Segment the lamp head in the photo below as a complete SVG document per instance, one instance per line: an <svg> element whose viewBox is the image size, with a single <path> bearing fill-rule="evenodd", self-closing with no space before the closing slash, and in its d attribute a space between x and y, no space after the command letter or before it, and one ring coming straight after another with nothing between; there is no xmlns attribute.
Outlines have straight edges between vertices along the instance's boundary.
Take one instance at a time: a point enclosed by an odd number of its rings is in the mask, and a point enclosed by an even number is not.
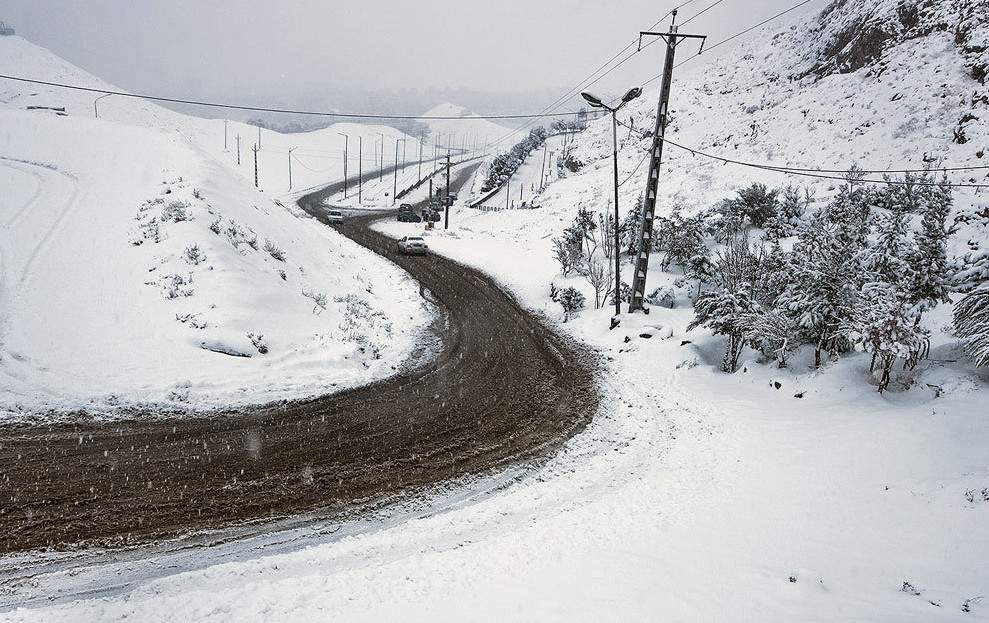
<svg viewBox="0 0 989 623"><path fill-rule="evenodd" d="M581 97L586 101L593 107L598 108L604 107L602 100L596 96L588 92L582 92Z"/></svg>
<svg viewBox="0 0 989 623"><path fill-rule="evenodd" d="M642 93L642 87L635 87L626 92L622 99L622 103L625 104L639 97Z"/></svg>

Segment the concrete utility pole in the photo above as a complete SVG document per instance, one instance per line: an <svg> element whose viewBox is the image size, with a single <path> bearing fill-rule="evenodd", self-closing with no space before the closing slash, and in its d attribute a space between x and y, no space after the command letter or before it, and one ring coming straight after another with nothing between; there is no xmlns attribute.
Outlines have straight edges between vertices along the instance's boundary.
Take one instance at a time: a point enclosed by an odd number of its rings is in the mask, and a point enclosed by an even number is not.
<svg viewBox="0 0 989 623"><path fill-rule="evenodd" d="M228 148L228 120L224 119L224 151L226 152Z"/></svg>
<svg viewBox="0 0 989 623"><path fill-rule="evenodd" d="M291 191L293 186L292 179L292 152L298 147L288 148L288 179L289 185L288 190Z"/></svg>
<svg viewBox="0 0 989 623"><path fill-rule="evenodd" d="M450 154L448 150L446 158L446 181L445 214L445 220L444 229L448 229L449 223L449 210L451 205L450 194Z"/></svg>
<svg viewBox="0 0 989 623"><path fill-rule="evenodd" d="M672 13L672 22L668 33L640 32L639 50L643 36L658 36L663 38L666 43L666 53L660 97L656 119L656 125L650 150L651 154L638 233L636 258L629 304L629 312L644 309L643 303L655 214L657 188L664 144L665 131L668 121L668 112L675 52L679 42L684 39L701 39L701 51L707 36L701 35L679 34L675 22L677 13L675 9Z"/></svg>
<svg viewBox="0 0 989 623"><path fill-rule="evenodd" d="M362 135L359 135L359 179L358 191L359 205L362 204Z"/></svg>
<svg viewBox="0 0 989 623"><path fill-rule="evenodd" d="M258 169L258 155L259 147L256 143L253 147L254 159L254 168L255 184L256 188L259 188Z"/></svg>
<svg viewBox="0 0 989 623"><path fill-rule="evenodd" d="M261 140L261 126L259 125L257 126L258 136L257 146L260 151L262 145Z"/></svg>
<svg viewBox="0 0 989 623"><path fill-rule="evenodd" d="M236 135L237 149L237 164L240 165L241 163L241 154L240 145L241 137L239 133Z"/></svg>
<svg viewBox="0 0 989 623"><path fill-rule="evenodd" d="M542 190L544 187L545 172L546 168L547 146L548 141L544 141L544 150L542 163L541 170L540 189Z"/></svg>
<svg viewBox="0 0 989 623"><path fill-rule="evenodd" d="M344 184L343 188L344 192L344 199L348 198L347 197L348 171L348 156L349 136L346 134L337 132L337 133L345 138L344 157Z"/></svg>

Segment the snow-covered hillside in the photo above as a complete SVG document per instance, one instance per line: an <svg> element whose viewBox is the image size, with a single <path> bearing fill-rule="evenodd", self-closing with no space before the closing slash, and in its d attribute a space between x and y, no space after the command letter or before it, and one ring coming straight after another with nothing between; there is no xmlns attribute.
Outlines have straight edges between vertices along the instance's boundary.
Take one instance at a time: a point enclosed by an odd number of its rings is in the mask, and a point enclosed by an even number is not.
<svg viewBox="0 0 989 623"><path fill-rule="evenodd" d="M259 163L262 193L255 190L251 146L258 129L231 122L228 129L229 150L223 150L223 122L184 116L137 99L110 96L99 101L99 119L93 119L93 94L0 80L0 255L3 264L0 285L0 411L5 417L82 409L98 414L140 405L179 410L261 402L314 394L390 375L415 344L417 333L430 316L417 291L396 268L298 212L289 199L273 201L288 189L287 147L298 146L292 180L296 188L342 179L343 132L350 134L352 167L356 168L356 137L362 133L366 145L403 136L391 127L342 124L300 136L263 132ZM0 38L0 68L4 73L95 88L114 88L17 36ZM234 136L242 134L241 164L237 166ZM373 168L373 152L364 152L368 168Z"/></svg>
<svg viewBox="0 0 989 623"><path fill-rule="evenodd" d="M341 620L838 621L989 621L989 421L984 413L989 377L963 358L948 330L948 305L926 315L936 350L917 370L914 385L881 396L869 382L868 355L850 355L820 369L810 369L806 353L782 370L748 350L733 376L717 370L723 340L704 329L686 330L694 312L683 295L671 309L655 305L649 315L623 315L621 327L608 331L611 309L583 310L559 328L596 346L604 356L602 413L555 458L523 482L470 505L293 553L234 563L162 579L118 599L94 600L11 615L17 621L132 620L297 620L330 616ZM973 55L984 54L985 15L961 30L947 3L925 0L904 14L893 1L848 0L818 14L751 37L736 51L701 67L679 69L674 89L671 140L733 159L829 169L921 167L926 157L961 166L987 164L986 102ZM547 188L537 210L484 212L458 206L449 231L424 232L432 249L489 272L529 306L562 321L560 306L550 299L550 282L591 290L578 278L561 278L551 242L573 219L578 208L606 211L611 191L610 122L601 120L580 137L577 154L586 166ZM841 183L727 165L670 147L661 177L660 213L700 211L753 182L807 184L823 206ZM643 192L645 141L621 133L622 212ZM652 127L658 93L653 87L629 109L637 128ZM986 239L986 222L973 218L954 236L952 254ZM985 213L986 190L955 189L956 213ZM672 283L680 276L652 262L649 288ZM387 223L380 227L395 236L422 232L422 225ZM958 182L989 183L984 171L951 174ZM867 44L857 34L894 33ZM960 2L949 6L984 8L984 2Z"/></svg>
<svg viewBox="0 0 989 623"><path fill-rule="evenodd" d="M428 119L424 120L433 135L439 137L442 144L456 148L464 146L465 137L469 137L467 146L468 150L475 146L480 151L486 143L497 141L512 131L495 122L482 118L477 118L476 114L463 107L450 103L445 103L436 106L423 113L423 117L451 117L455 119Z"/></svg>

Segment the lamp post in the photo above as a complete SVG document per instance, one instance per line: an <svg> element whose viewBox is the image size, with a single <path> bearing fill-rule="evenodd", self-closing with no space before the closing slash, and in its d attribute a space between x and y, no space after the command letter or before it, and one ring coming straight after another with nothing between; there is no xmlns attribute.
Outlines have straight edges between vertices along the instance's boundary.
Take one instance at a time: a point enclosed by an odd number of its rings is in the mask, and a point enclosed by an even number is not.
<svg viewBox="0 0 989 623"><path fill-rule="evenodd" d="M344 157L344 184L343 188L344 192L344 199L348 198L347 197L348 165L348 155L349 135L339 132L337 133L345 138Z"/></svg>
<svg viewBox="0 0 989 623"><path fill-rule="evenodd" d="M288 149L288 175L289 191L291 191L293 186L292 179L292 152L298 148L297 146Z"/></svg>
<svg viewBox="0 0 989 623"><path fill-rule="evenodd" d="M378 134L380 138L380 147L379 154L380 158L379 169L379 177L378 179L380 183L383 177L384 157L384 134L379 132Z"/></svg>
<svg viewBox="0 0 989 623"><path fill-rule="evenodd" d="M108 93L97 97L94 101L94 118L98 118L98 108L97 104L100 100L110 96L112 95L112 93Z"/></svg>
<svg viewBox="0 0 989 623"><path fill-rule="evenodd" d="M620 314L621 290L619 247L620 247L618 201L618 185L617 134L617 112L628 103L641 95L642 91L641 87L635 87L626 92L617 106L613 107L606 104L599 98L587 92L581 92L582 98L595 108L602 108L611 112L613 123L613 163L614 185L614 247L613 251L615 256L615 318L612 322L612 328L617 325L617 318Z"/></svg>

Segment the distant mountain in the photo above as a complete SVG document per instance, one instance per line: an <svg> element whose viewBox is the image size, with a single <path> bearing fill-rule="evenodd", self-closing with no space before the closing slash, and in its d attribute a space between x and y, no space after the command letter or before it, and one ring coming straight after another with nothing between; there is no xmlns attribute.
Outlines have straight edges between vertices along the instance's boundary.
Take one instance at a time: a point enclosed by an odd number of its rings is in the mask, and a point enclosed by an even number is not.
<svg viewBox="0 0 989 623"><path fill-rule="evenodd" d="M479 148L486 142L493 142L510 133L511 129L490 120L479 117L465 107L450 103L442 103L423 113L423 117L453 117L453 119L424 119L423 123L428 127L431 133L431 140L438 138L441 145L463 146L466 139L468 147L475 145Z"/></svg>

